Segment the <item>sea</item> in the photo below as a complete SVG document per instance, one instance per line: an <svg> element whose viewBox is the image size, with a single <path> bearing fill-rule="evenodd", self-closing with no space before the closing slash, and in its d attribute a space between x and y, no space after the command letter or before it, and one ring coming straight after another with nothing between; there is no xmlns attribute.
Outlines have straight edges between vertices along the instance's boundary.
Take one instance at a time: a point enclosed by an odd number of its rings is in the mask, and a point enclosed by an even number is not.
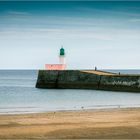
<svg viewBox="0 0 140 140"><path fill-rule="evenodd" d="M38 70L0 70L0 114L12 114L33 113L44 112L55 111L76 110L93 109L116 108L117 108L140 107L140 93L125 92L105 91L95 90L63 89L41 89L35 88L36 80L37 80ZM115 72L120 72L126 74L140 74L140 70L108 70L106 71Z"/></svg>

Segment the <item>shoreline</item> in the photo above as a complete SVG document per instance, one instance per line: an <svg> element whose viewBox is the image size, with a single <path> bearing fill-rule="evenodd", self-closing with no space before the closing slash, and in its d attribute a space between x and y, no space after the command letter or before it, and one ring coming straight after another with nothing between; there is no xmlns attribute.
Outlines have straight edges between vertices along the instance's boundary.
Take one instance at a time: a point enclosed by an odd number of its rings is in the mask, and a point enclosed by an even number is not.
<svg viewBox="0 0 140 140"><path fill-rule="evenodd" d="M139 108L140 110L140 106L134 106L130 107L132 106L127 107L129 106L113 105L105 105L109 107L100 106L92 108L94 107L88 107L86 108L82 106L81 108L75 109L60 109L52 110L36 111L15 111L7 112L9 111L5 112L1 112L0 110L0 116L3 115L15 115L22 114L20 115L28 114L26 115L31 114L39 114L46 113L61 112L70 112L85 111L92 111L109 110L124 109L137 109ZM33 108L29 107L30 108L32 109Z"/></svg>
<svg viewBox="0 0 140 140"><path fill-rule="evenodd" d="M97 139L107 139L111 138L115 139L124 139L122 138L129 139L133 139L135 138L140 139L140 108L120 108L118 109L98 109L96 110L94 109L74 111L63 111L51 112L41 113L19 114L12 114L0 115L0 139L35 139L33 138L42 139L73 139L73 138L77 139L81 139L83 138L88 139L92 138Z"/></svg>
<svg viewBox="0 0 140 140"><path fill-rule="evenodd" d="M102 108L98 109L100 108L96 109L95 108L89 109L84 109L70 110L71 109L67 110L55 110L47 111L33 112L29 112L17 113L13 113L9 114L11 113L0 114L0 116L11 116L16 115L14 116L19 115L32 115L36 114L34 115L41 114L56 113L75 112L75 113L78 112L93 112L106 111L110 111L123 110L121 111L126 110L131 110L140 109L140 107L126 107L122 108L123 107L119 108Z"/></svg>

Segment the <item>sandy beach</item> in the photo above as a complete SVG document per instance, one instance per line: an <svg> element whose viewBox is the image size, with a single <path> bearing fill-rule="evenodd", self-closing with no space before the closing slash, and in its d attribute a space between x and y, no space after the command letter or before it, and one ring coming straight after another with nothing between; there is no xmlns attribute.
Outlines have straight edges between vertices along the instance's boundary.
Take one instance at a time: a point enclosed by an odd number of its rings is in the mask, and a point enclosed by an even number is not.
<svg viewBox="0 0 140 140"><path fill-rule="evenodd" d="M140 139L140 108L130 108L126 109L115 109L97 110L93 110L71 111L50 112L46 113L27 114L9 115L0 115L0 139L28 139L32 138L43 139L43 138L48 139L46 138L60 139L64 138L65 139L75 139L90 138L99 139L97 138L104 139L111 139L109 138L117 139L121 138L121 139L125 138L126 139Z"/></svg>

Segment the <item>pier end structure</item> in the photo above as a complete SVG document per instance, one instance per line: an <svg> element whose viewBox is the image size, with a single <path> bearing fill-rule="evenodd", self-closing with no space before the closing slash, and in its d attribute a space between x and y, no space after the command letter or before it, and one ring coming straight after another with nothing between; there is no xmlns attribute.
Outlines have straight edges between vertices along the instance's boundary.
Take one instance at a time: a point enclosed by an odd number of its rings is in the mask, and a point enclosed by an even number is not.
<svg viewBox="0 0 140 140"><path fill-rule="evenodd" d="M37 88L45 88L64 89L91 89L98 90L117 91L138 92L140 92L140 75L117 74L108 72L101 71L87 70L44 70L39 70L38 77L36 85Z"/></svg>

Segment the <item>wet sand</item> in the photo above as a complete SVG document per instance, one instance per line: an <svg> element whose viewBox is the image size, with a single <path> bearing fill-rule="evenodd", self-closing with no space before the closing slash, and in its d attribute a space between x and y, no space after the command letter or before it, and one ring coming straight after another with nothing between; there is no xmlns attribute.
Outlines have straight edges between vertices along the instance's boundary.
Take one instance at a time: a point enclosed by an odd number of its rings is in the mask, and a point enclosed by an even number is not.
<svg viewBox="0 0 140 140"><path fill-rule="evenodd" d="M28 139L32 138L43 139L51 139L49 138L58 139L84 139L82 138L88 139L92 138L93 139L111 139L109 138L118 139L140 139L140 108L130 108L128 109L115 109L97 110L93 110L71 111L50 112L46 113L27 114L13 115L0 115L0 139Z"/></svg>

